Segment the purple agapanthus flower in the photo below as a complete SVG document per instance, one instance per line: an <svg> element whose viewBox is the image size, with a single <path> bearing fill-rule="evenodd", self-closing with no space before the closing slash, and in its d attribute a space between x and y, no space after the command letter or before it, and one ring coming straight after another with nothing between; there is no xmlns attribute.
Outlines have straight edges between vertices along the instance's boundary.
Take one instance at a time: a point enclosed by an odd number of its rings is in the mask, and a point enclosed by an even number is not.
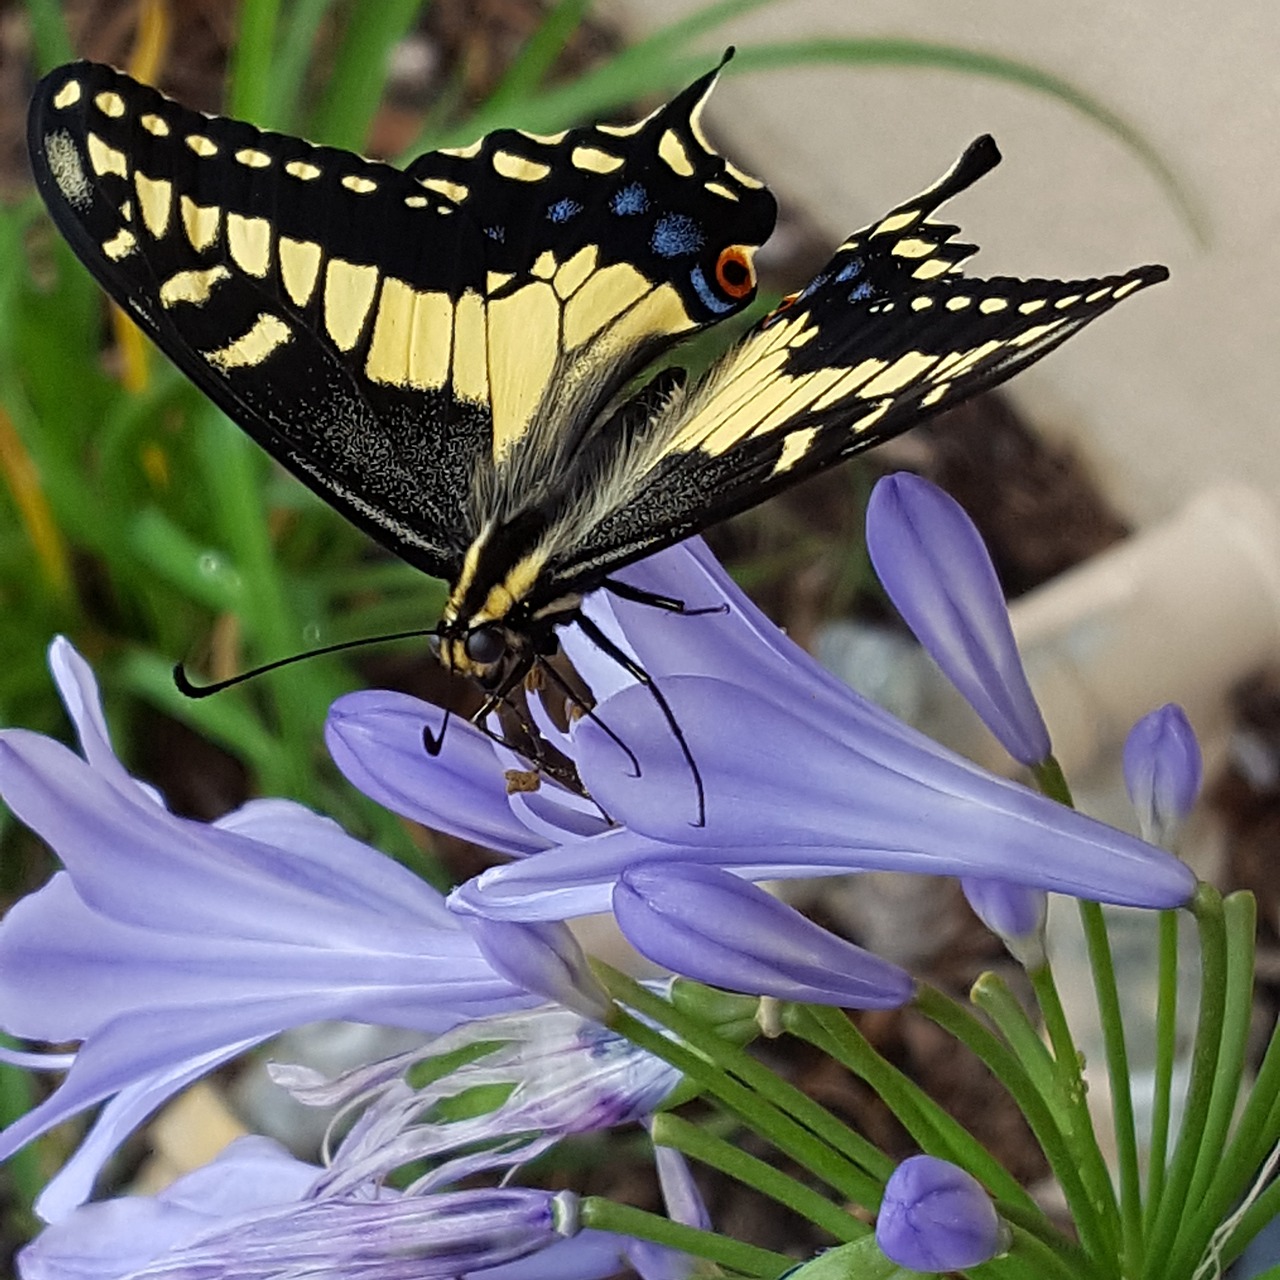
<svg viewBox="0 0 1280 1280"><path fill-rule="evenodd" d="M1016 646L1002 590L983 540L973 522L956 501L924 478L905 472L881 478L867 503L866 548L882 585L912 632L1009 753L1024 765L1035 766L1050 757L1050 737L1031 690Z"/></svg>
<svg viewBox="0 0 1280 1280"><path fill-rule="evenodd" d="M647 958L683 976L736 991L790 1001L829 1004L847 1008L897 1008L913 997L915 983L905 971L824 929L762 889L724 870L703 864L646 864L624 871L612 895L615 918L628 940Z"/></svg>
<svg viewBox="0 0 1280 1280"><path fill-rule="evenodd" d="M700 826L695 782L670 725L650 694L571 627L563 635L566 650L599 699L594 714L562 732L532 703L547 736L574 761L592 798L590 802L545 778L539 790L508 794L503 770L529 766L466 724L452 722L439 758L429 760L421 748L423 725L440 730L441 711L403 695L369 692L342 697L331 712L326 735L335 760L355 785L402 814L517 857L454 891L472 912L514 919L553 919L607 910L613 885L624 869L637 864L694 862L726 868L753 880L885 869L982 876L1124 905L1177 906L1188 900L1196 884L1190 870L1164 852L981 769L921 735L847 689L778 631L729 580L700 542L690 542L635 565L621 575L633 586L713 613L687 617L597 592L587 599L587 612L658 681L699 768L707 805ZM614 739L620 739L640 764L638 772Z"/></svg>
<svg viewBox="0 0 1280 1280"><path fill-rule="evenodd" d="M917 1155L902 1162L888 1179L876 1226L876 1240L884 1254L902 1267L929 1273L958 1270L983 1264L1009 1246L1009 1232L999 1217L991 1199L978 1181L960 1167L930 1155Z"/></svg>
<svg viewBox="0 0 1280 1280"><path fill-rule="evenodd" d="M1199 743L1184 710L1171 702L1141 718L1127 736L1123 751L1123 769L1127 788L1139 819L1140 830L1145 838L1162 845L1168 845L1196 802L1202 781L1203 766Z"/></svg>
<svg viewBox="0 0 1280 1280"><path fill-rule="evenodd" d="M124 769L111 750L92 673L64 639L51 646L51 667L80 739L83 757L42 735L20 730L0 731L0 794L16 814L51 845L66 868L14 907L0 925L0 1027L29 1041L81 1044L65 1080L53 1095L0 1134L0 1158L87 1107L107 1101L88 1139L45 1191L39 1206L47 1220L57 1218L85 1199L103 1162L122 1138L176 1091L231 1057L284 1029L319 1020L340 1018L436 1033L472 1016L532 1004L529 995L495 972L438 893L397 863L345 834L338 825L290 801L255 800L212 824L177 817Z"/></svg>

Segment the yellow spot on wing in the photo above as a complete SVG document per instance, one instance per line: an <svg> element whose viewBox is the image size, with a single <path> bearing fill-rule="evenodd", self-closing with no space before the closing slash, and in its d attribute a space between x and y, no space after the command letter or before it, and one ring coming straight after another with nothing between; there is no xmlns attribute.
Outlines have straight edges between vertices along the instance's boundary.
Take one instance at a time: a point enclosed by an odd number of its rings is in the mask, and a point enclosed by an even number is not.
<svg viewBox="0 0 1280 1280"><path fill-rule="evenodd" d="M565 305L563 325L565 347L571 350L581 346L597 334L616 317L650 291L652 284L642 273L628 263L617 263L596 271Z"/></svg>
<svg viewBox="0 0 1280 1280"><path fill-rule="evenodd" d="M859 390L860 397L869 398L895 394L919 380L926 371L938 362L939 358L936 354L914 351L905 352Z"/></svg>
<svg viewBox="0 0 1280 1280"><path fill-rule="evenodd" d="M765 186L764 182L745 172L725 158L724 163L726 173L744 186L751 189L761 189Z"/></svg>
<svg viewBox="0 0 1280 1280"><path fill-rule="evenodd" d="M914 238L905 238L897 241L892 247L891 252L897 256L913 259L926 257L935 251L937 245L930 240Z"/></svg>
<svg viewBox="0 0 1280 1280"><path fill-rule="evenodd" d="M1001 350L1005 344L998 340L990 340L968 350L952 353L941 360L933 370L934 380L944 376L949 380L953 380L985 361L989 356ZM1054 326L1039 326L1027 332L1037 332Z"/></svg>
<svg viewBox="0 0 1280 1280"><path fill-rule="evenodd" d="M79 81L74 79L69 79L55 95L52 100L54 108L65 109L79 102L81 95L81 85Z"/></svg>
<svg viewBox="0 0 1280 1280"><path fill-rule="evenodd" d="M123 153L109 146L97 134L89 133L87 139L87 151L93 171L100 176L112 174L127 178L128 174L126 157Z"/></svg>
<svg viewBox="0 0 1280 1280"><path fill-rule="evenodd" d="M616 137L624 137L633 136L641 131L651 116L629 124L611 124L601 123L594 126L597 132Z"/></svg>
<svg viewBox="0 0 1280 1280"><path fill-rule="evenodd" d="M573 149L570 159L575 167L585 171L604 174L612 172L623 166L625 160L621 157L594 147L578 146Z"/></svg>
<svg viewBox="0 0 1280 1280"><path fill-rule="evenodd" d="M373 180L361 175L346 175L341 180L341 185L352 192L359 194L368 194L377 190L378 184Z"/></svg>
<svg viewBox="0 0 1280 1280"><path fill-rule="evenodd" d="M831 390L816 401L814 406L815 410L822 410L841 401L860 389L871 379L888 367L888 362L882 359L868 358L850 370L845 375Z"/></svg>
<svg viewBox="0 0 1280 1280"><path fill-rule="evenodd" d="M117 119L123 117L125 113L125 103L120 95L112 91L103 91L96 95L94 101L99 110L109 117Z"/></svg>
<svg viewBox="0 0 1280 1280"><path fill-rule="evenodd" d="M264 361L276 350L292 338L292 330L279 316L264 312L259 315L251 328L243 335L225 347L206 354L208 362L226 373L235 368L256 366Z"/></svg>
<svg viewBox="0 0 1280 1280"><path fill-rule="evenodd" d="M875 236L893 233L906 228L919 219L921 210L911 209L887 216L876 226L870 235Z"/></svg>
<svg viewBox="0 0 1280 1280"><path fill-rule="evenodd" d="M213 141L204 135L196 134L186 135L185 141L187 146L197 155L203 158L208 158L218 154L218 147Z"/></svg>
<svg viewBox="0 0 1280 1280"><path fill-rule="evenodd" d="M679 177L690 177L694 172L694 167L682 142L673 130L667 129L659 140L658 155Z"/></svg>
<svg viewBox="0 0 1280 1280"><path fill-rule="evenodd" d="M921 263L912 274L914 278L923 280L932 279L944 273L950 269L949 264L942 258L932 258Z"/></svg>
<svg viewBox="0 0 1280 1280"><path fill-rule="evenodd" d="M509 283L515 278L514 273L489 271L486 275L486 293L491 295Z"/></svg>
<svg viewBox="0 0 1280 1280"><path fill-rule="evenodd" d="M322 170L317 166L306 161L295 160L287 163L284 167L287 174L302 181L311 181L320 177Z"/></svg>
<svg viewBox="0 0 1280 1280"><path fill-rule="evenodd" d="M326 268L324 294L324 315L325 327L337 347L343 351L349 351L355 346L363 329L371 307L378 282L379 274L375 266L350 263L342 259L334 258L329 261Z"/></svg>
<svg viewBox="0 0 1280 1280"><path fill-rule="evenodd" d="M494 461L500 461L525 434L555 371L559 350L558 338L560 305L550 284L540 282L527 284L510 295L488 304L488 342L490 395L492 411Z"/></svg>
<svg viewBox="0 0 1280 1280"><path fill-rule="evenodd" d="M232 257L238 266L248 274L257 277L266 276L270 264L271 226L265 218L255 217L251 218L229 212L227 220L228 245Z"/></svg>
<svg viewBox="0 0 1280 1280"><path fill-rule="evenodd" d="M454 314L452 361L452 378L454 394L460 398L483 404L489 399L486 321L486 308L484 300L474 290L467 290L457 301Z"/></svg>
<svg viewBox="0 0 1280 1280"><path fill-rule="evenodd" d="M531 274L543 280L549 280L553 278L559 265L555 256L551 250L545 250L538 256L531 269Z"/></svg>
<svg viewBox="0 0 1280 1280"><path fill-rule="evenodd" d="M807 453L819 430L815 426L794 431L785 438L782 452L773 469L774 476L788 471Z"/></svg>
<svg viewBox="0 0 1280 1280"><path fill-rule="evenodd" d="M946 306L948 310L955 311L964 309L971 305L973 299L967 296L960 295L952 297L947 301Z"/></svg>
<svg viewBox="0 0 1280 1280"><path fill-rule="evenodd" d="M527 182L539 182L551 173L550 165L531 160L509 151L499 150L493 153L491 159L494 169L500 176L513 180Z"/></svg>
<svg viewBox="0 0 1280 1280"><path fill-rule="evenodd" d="M439 154L468 159L473 158L480 153L485 139L481 138L466 146L451 148L441 148Z"/></svg>
<svg viewBox="0 0 1280 1280"><path fill-rule="evenodd" d="M143 222L153 237L159 239L166 233L170 220L172 204L172 183L167 180L150 178L135 170L135 183Z"/></svg>
<svg viewBox="0 0 1280 1280"><path fill-rule="evenodd" d="M1125 282L1114 289L1114 296L1117 300L1121 299L1142 286L1142 281L1136 279Z"/></svg>
<svg viewBox="0 0 1280 1280"><path fill-rule="evenodd" d="M414 208L422 208L430 206L430 201L426 196L412 195L404 198L404 202L406 206Z"/></svg>
<svg viewBox="0 0 1280 1280"><path fill-rule="evenodd" d="M140 123L146 131L157 137L169 137L170 129L168 124L162 117L149 113L140 117Z"/></svg>
<svg viewBox="0 0 1280 1280"><path fill-rule="evenodd" d="M1057 299L1054 305L1058 309L1065 309L1080 301L1081 295L1077 293L1072 295L1064 296Z"/></svg>
<svg viewBox="0 0 1280 1280"><path fill-rule="evenodd" d="M265 168L270 166L271 162L270 155L256 148L244 148L235 153L235 160L248 168Z"/></svg>
<svg viewBox="0 0 1280 1280"><path fill-rule="evenodd" d="M167 308L181 302L199 306L208 301L214 286L220 281L230 277L230 272L220 264L210 268L201 270L196 269L181 271L170 277L161 285L159 292L160 302Z"/></svg>
<svg viewBox="0 0 1280 1280"><path fill-rule="evenodd" d="M521 136L535 143L546 146L553 146L563 141L567 135L567 130L563 130L553 134L539 134L525 130L518 130Z"/></svg>
<svg viewBox="0 0 1280 1280"><path fill-rule="evenodd" d="M704 184L705 189L710 193L736 202L739 198L736 192L718 181L711 181Z"/></svg>
<svg viewBox="0 0 1280 1280"><path fill-rule="evenodd" d="M1026 346L1038 341L1045 335L1062 327L1067 321L1059 320L1033 327L1014 337L1009 340L1009 345L1020 347Z"/></svg>
<svg viewBox="0 0 1280 1280"><path fill-rule="evenodd" d="M596 268L598 253L596 245L586 245L565 262L556 273L554 279L555 290L561 299L567 299L576 292Z"/></svg>
<svg viewBox="0 0 1280 1280"><path fill-rule="evenodd" d="M448 379L453 330L453 303L445 292L418 292L405 282L389 276L383 284L366 366L367 375L375 381L424 390L438 390Z"/></svg>
<svg viewBox="0 0 1280 1280"><path fill-rule="evenodd" d="M927 407L931 406L940 401L950 388L951 384L950 381L945 381L936 386L921 398L921 405Z"/></svg>
<svg viewBox="0 0 1280 1280"><path fill-rule="evenodd" d="M1110 288L1105 286L1092 292L1085 297L1085 302L1091 304L1096 302L1107 296L1110 292Z"/></svg>
<svg viewBox="0 0 1280 1280"><path fill-rule="evenodd" d="M1008 308L1009 304L1007 299L991 297L983 300L979 305L980 312L987 314L993 314L1004 310Z"/></svg>
<svg viewBox="0 0 1280 1280"><path fill-rule="evenodd" d="M1018 309L1021 314L1031 314L1045 307L1046 303L1045 299L1035 299L1019 305Z"/></svg>
<svg viewBox="0 0 1280 1280"><path fill-rule="evenodd" d="M218 235L222 209L216 206L199 206L185 194L180 197L181 220L189 241L194 249L201 252L212 245Z"/></svg>
<svg viewBox="0 0 1280 1280"><path fill-rule="evenodd" d="M917 311L924 310L930 307L934 304L934 299L926 295L922 295L914 298L911 304L913 310Z"/></svg>
<svg viewBox="0 0 1280 1280"><path fill-rule="evenodd" d="M278 244L279 263L282 280L287 294L296 306L303 307L308 303L314 290L322 255L320 244L281 237Z"/></svg>
<svg viewBox="0 0 1280 1280"><path fill-rule="evenodd" d="M105 255L113 261L118 261L134 251L136 247L136 237L126 228L121 228L115 236L103 243L102 248Z"/></svg>
<svg viewBox="0 0 1280 1280"><path fill-rule="evenodd" d="M469 197L469 188L464 184L441 178L428 178L420 180L420 185L439 194L456 203L461 203Z"/></svg>

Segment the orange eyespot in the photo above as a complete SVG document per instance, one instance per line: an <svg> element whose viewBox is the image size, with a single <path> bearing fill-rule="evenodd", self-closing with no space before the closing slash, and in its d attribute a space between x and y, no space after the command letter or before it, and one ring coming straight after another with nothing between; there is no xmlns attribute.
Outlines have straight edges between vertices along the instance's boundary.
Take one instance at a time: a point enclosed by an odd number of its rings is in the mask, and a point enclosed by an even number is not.
<svg viewBox="0 0 1280 1280"><path fill-rule="evenodd" d="M721 253L716 264L716 282L724 294L731 298L737 299L745 297L751 293L757 283L750 252L747 248L737 245L726 247Z"/></svg>

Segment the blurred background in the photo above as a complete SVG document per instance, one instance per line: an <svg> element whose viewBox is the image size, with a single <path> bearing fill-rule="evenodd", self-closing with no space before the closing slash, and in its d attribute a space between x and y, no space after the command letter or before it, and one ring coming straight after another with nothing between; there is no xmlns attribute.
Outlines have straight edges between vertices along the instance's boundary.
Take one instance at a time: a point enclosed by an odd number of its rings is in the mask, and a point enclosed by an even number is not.
<svg viewBox="0 0 1280 1280"><path fill-rule="evenodd" d="M211 818L254 794L289 794L321 809L441 883L472 873L485 856L403 823L352 794L327 763L319 736L329 701L360 684L389 685L462 706L417 642L309 663L201 703L181 699L169 674L178 659L214 679L319 644L433 624L442 588L378 551L263 457L120 319L53 232L29 183L23 138L26 98L40 73L75 55L116 63L189 105L393 159L505 125L548 131L591 119L632 119L739 47L707 115L716 142L778 192L783 216L762 266L762 310L809 279L843 236L936 178L978 133L994 133L1006 162L947 211L982 248L976 274L1091 276L1164 261L1173 279L1108 316L1010 385L713 532L711 543L772 616L852 683L987 765L1006 767L984 730L950 696L880 598L861 549L862 502L877 472L909 466L953 491L990 540L1056 745L1086 809L1125 823L1114 750L1134 719L1168 699L1186 704L1212 762L1212 801L1190 834L1187 855L1229 887L1252 887L1262 896L1263 978L1277 977L1275 856L1280 821L1280 435L1274 417L1280 398L1280 185L1273 174L1280 127L1280 24L1265 0L1222 10L1193 0L941 5L920 0L614 0L291 1L8 0L0 15L0 723L66 733L43 661L52 634L67 633L97 668L120 755L185 814ZM864 878L842 908L844 928L883 951L890 938L920 941L896 956L958 991L1002 955L944 885L902 893ZM947 1097L1030 1180L1038 1169L1008 1119L926 1028L876 1014L868 1033ZM48 875L45 851L0 813L0 894L15 897ZM841 1106L874 1108L849 1082L824 1082Z"/></svg>

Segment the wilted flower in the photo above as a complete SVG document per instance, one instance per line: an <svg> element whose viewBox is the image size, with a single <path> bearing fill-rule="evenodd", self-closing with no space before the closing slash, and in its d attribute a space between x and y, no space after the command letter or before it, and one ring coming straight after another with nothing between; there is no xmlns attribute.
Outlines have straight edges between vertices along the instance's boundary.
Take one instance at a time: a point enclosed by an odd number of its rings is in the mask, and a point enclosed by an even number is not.
<svg viewBox="0 0 1280 1280"><path fill-rule="evenodd" d="M335 823L289 801L256 800L211 825L169 814L155 793L129 776L111 750L92 674L65 639L51 646L51 667L79 734L84 758L42 735L19 730L0 731L0 793L13 811L52 846L67 868L11 909L0 928L0 1024L13 1035L51 1043L82 1042L62 1086L0 1136L0 1158L87 1107L108 1100L86 1141L45 1191L39 1207L47 1219L59 1217L88 1196L98 1169L123 1137L175 1092L228 1059L284 1029L323 1019L347 1019L436 1033L469 1016L527 1005L530 997L494 971L436 891L390 859L346 835Z"/></svg>
<svg viewBox="0 0 1280 1280"><path fill-rule="evenodd" d="M922 1272L950 1271L980 1265L1007 1248L1008 1234L989 1196L978 1181L958 1166L932 1156L918 1155L905 1160L888 1179L876 1225L876 1241L884 1254L900 1266Z"/></svg>
<svg viewBox="0 0 1280 1280"><path fill-rule="evenodd" d="M1050 737L1032 694L1015 643L1002 590L981 535L961 506L930 482L907 472L883 477L875 486L867 506L866 543L875 571L891 600L920 642L1009 753L1024 765L1035 766L1050 757Z"/></svg>
<svg viewBox="0 0 1280 1280"><path fill-rule="evenodd" d="M1195 804L1202 780L1202 760L1198 741L1183 709L1171 702L1150 713L1138 721L1128 735L1123 750L1123 769L1129 796L1136 809L1143 837L1155 843L1167 846Z"/></svg>
<svg viewBox="0 0 1280 1280"><path fill-rule="evenodd" d="M840 938L747 881L715 867L697 864L649 864L624 871L613 894L614 913L624 934L643 955L676 973L731 990L792 1001L830 1004L850 1008L894 1008L912 998L913 981L903 970Z"/></svg>

